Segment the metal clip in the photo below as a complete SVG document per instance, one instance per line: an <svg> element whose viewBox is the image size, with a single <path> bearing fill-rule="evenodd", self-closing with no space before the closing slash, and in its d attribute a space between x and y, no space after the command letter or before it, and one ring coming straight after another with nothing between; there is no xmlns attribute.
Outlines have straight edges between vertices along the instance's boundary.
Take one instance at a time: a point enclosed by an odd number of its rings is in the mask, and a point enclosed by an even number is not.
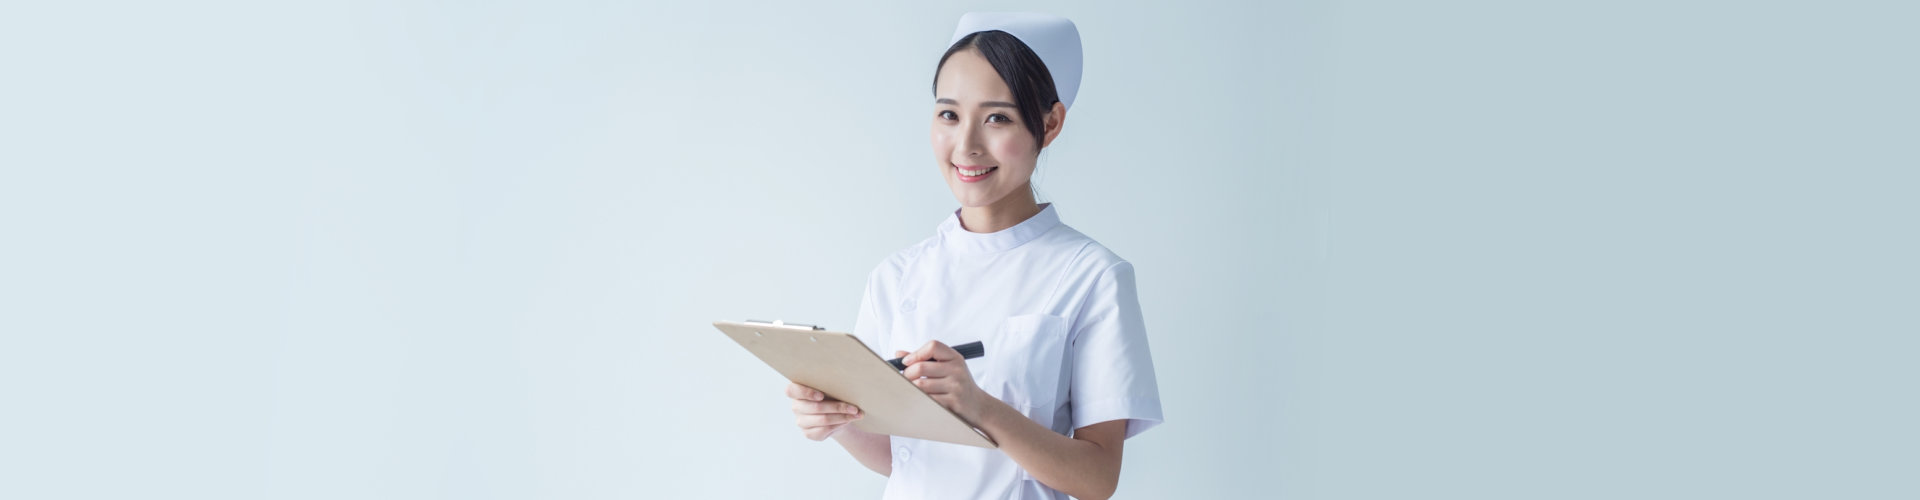
<svg viewBox="0 0 1920 500"><path fill-rule="evenodd" d="M743 322L750 324L769 325L767 326L800 329L815 331L822 331L826 329L820 326L807 324L789 323L779 320L770 321L750 319Z"/></svg>

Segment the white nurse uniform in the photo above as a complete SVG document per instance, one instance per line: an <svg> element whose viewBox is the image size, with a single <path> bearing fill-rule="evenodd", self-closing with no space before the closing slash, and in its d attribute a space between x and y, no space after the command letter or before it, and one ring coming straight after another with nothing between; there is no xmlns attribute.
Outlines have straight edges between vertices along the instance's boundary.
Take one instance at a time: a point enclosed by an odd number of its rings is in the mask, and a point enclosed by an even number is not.
<svg viewBox="0 0 1920 500"><path fill-rule="evenodd" d="M1131 264L1088 237L1062 223L1050 203L1035 217L995 233L974 233L961 228L957 211L939 226L935 235L888 258L870 274L854 334L887 358L895 351L914 351L932 339L953 345L982 340L986 355L966 362L980 388L1063 436L1090 424L1126 419L1129 439L1162 422L1161 405ZM892 472L885 491L886 499L1067 499L1066 495L1040 484L1000 450L973 447L892 436Z"/></svg>

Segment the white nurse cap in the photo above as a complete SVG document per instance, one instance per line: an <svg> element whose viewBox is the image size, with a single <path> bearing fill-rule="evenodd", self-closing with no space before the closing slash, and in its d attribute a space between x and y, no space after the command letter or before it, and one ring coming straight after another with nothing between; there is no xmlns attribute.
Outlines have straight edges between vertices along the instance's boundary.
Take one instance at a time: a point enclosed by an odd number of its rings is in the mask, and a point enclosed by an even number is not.
<svg viewBox="0 0 1920 500"><path fill-rule="evenodd" d="M963 14L948 47L967 35L978 32L997 30L1013 35L1037 54L1052 76L1061 102L1067 108L1071 108L1080 83L1082 68L1082 48L1077 28L1069 19L1060 16L1032 13L999 13L973 12Z"/></svg>

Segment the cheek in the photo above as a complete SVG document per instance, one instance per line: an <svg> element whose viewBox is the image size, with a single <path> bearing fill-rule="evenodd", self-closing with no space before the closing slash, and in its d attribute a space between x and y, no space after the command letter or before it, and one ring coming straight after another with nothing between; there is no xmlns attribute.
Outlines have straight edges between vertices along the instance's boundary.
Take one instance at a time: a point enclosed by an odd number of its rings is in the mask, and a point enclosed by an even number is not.
<svg viewBox="0 0 1920 500"><path fill-rule="evenodd" d="M989 151L1003 163L1013 163L1035 156L1034 146L1031 137L1024 134L1006 134L988 145Z"/></svg>
<svg viewBox="0 0 1920 500"><path fill-rule="evenodd" d="M936 129L930 132L930 143L934 153L938 156L945 155L951 152L953 147L948 135L940 130Z"/></svg>
<svg viewBox="0 0 1920 500"><path fill-rule="evenodd" d="M1000 158L1016 158L1034 155L1035 144L1031 136L1027 134L1024 127L1008 126L995 131L987 143L987 149Z"/></svg>
<svg viewBox="0 0 1920 500"><path fill-rule="evenodd" d="M996 143L991 146L990 149L995 158L1000 159L1003 163L1010 159L1019 158L1027 148L1022 146L1016 141L1009 140Z"/></svg>

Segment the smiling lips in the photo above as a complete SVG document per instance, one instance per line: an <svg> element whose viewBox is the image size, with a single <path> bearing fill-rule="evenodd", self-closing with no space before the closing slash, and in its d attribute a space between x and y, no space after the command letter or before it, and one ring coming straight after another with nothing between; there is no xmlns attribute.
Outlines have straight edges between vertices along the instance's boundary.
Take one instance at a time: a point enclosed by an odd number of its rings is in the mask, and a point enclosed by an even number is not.
<svg viewBox="0 0 1920 500"><path fill-rule="evenodd" d="M955 170L958 177L962 182L978 182L983 180L992 173L997 170L998 166L975 166L955 164Z"/></svg>

